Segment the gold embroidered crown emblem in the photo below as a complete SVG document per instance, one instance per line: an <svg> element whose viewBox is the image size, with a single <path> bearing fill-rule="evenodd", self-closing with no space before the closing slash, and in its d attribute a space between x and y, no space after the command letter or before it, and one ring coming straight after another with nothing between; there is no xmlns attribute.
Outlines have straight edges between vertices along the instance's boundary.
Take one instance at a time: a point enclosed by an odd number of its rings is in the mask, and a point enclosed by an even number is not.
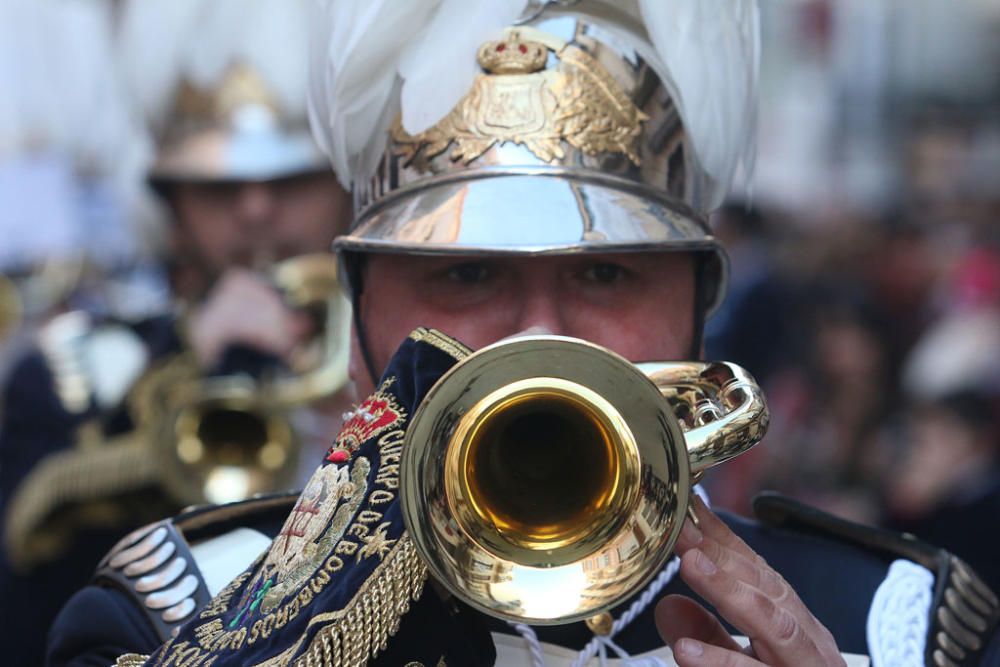
<svg viewBox="0 0 1000 667"><path fill-rule="evenodd" d="M488 42L481 47L477 55L477 62L485 71L495 74L522 74L536 72L544 68L547 60L548 50L543 44L537 42L522 40L519 32L511 32L508 40Z"/></svg>
<svg viewBox="0 0 1000 667"><path fill-rule="evenodd" d="M583 49L556 39L535 28L509 29L504 40L487 42L478 51L477 60L485 72L478 75L470 91L445 118L429 129L415 136L408 134L398 120L392 131L396 152L420 171L434 171L429 162L453 145L450 159L469 165L497 144L511 143L523 145L541 160L554 165L566 157L565 143L591 156L603 153L620 153L639 166L641 161L637 144L647 115L637 108L608 71ZM554 66L548 66L550 52L558 59Z"/></svg>

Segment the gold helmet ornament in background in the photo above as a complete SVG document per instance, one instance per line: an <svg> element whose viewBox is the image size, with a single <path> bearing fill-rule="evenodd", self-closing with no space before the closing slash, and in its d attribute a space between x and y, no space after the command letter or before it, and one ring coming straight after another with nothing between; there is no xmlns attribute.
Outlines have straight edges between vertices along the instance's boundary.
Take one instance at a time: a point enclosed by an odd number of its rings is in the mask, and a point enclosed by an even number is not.
<svg viewBox="0 0 1000 667"><path fill-rule="evenodd" d="M119 42L128 90L135 96L157 144L157 156L149 171L149 181L158 188L177 182L267 181L330 168L310 134L306 106L308 18L306 0L256 0L250 5L239 0L139 0L125 3L122 12Z"/></svg>

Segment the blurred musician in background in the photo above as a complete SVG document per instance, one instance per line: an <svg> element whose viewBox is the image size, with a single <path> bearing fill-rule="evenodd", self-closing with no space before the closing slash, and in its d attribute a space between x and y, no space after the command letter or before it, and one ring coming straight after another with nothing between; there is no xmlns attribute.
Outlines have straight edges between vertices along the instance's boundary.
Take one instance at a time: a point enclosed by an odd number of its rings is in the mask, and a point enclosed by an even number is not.
<svg viewBox="0 0 1000 667"><path fill-rule="evenodd" d="M306 20L303 2L185 2L145 0L122 6L117 27L117 64L110 59L110 16L93 4L93 34L74 34L72 44L102 49L103 60L84 73L81 62L69 63L81 94L108 78L105 87L130 95L115 122L129 126L128 102L139 109L157 148L144 176L169 211L164 258L175 307L156 316L131 321L72 310L44 325L34 346L14 364L3 391L0 472L4 541L0 580L3 643L15 651L10 664L40 664L45 634L56 611L70 594L85 583L101 555L126 531L195 502L230 500L296 485L299 446L327 446L350 399L346 383L347 302L339 295L330 245L349 223L352 204L309 134L306 110ZM56 119L83 112L74 136L82 142L100 143L93 132L104 128L106 105L86 106L52 98L43 111ZM135 145L105 145L110 163L127 158ZM52 29L43 26L32 46L54 43ZM43 205L25 190L21 208ZM22 23L2 21L12 31L27 29Z"/></svg>

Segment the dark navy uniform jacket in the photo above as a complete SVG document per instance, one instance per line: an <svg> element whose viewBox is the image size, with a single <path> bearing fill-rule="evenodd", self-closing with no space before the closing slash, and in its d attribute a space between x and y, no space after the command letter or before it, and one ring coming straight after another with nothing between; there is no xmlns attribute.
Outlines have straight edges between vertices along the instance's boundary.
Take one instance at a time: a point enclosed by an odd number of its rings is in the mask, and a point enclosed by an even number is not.
<svg viewBox="0 0 1000 667"><path fill-rule="evenodd" d="M77 409L70 408L60 397L57 386L59 378L49 358L40 349L30 353L15 366L3 390L2 425L0 431L0 527L15 491L32 469L48 456L73 447L78 427L101 414L91 394L84 395L85 403ZM120 536L120 532L95 530L80 534L64 556L26 568L14 568L8 557L7 548L0 549L0 645L6 646L5 665L41 665L43 660L46 632L61 607L71 595L88 581L101 557ZM177 350L179 346L171 318L155 318L127 327L146 344L150 359L160 358ZM128 428L127 416L121 413L108 416L108 433L120 432Z"/></svg>
<svg viewBox="0 0 1000 667"><path fill-rule="evenodd" d="M84 393L82 405L70 406L60 396L61 369L58 361L41 349L35 349L15 365L3 389L0 431L0 529L5 528L4 521L12 499L26 477L45 458L75 446L79 426L97 419L105 436L111 437L129 431L133 426L125 406L100 407L91 392ZM119 507L120 515L105 528L81 528L53 557L25 565L12 563L7 548L0 549L0 645L6 647L1 663L13 665L42 665L44 658L46 635L59 610L73 594L87 584L101 558L124 533L157 517L150 516L148 506ZM182 350L182 344L172 316L161 316L135 323L101 322L93 327L112 327L129 333L139 340L146 350L148 365L168 358ZM236 369L257 369L274 361L250 350L234 348L227 351L214 374L226 374ZM180 506L174 505L165 514L177 512Z"/></svg>
<svg viewBox="0 0 1000 667"><path fill-rule="evenodd" d="M456 359L455 342L419 331L397 353L377 394L363 403L369 410L368 420L349 421L328 458L339 463L324 463L301 495L253 500L229 506L200 509L140 532L118 545L105 560L94 583L75 595L52 627L47 658L50 665L109 665L125 653L151 655L151 664L254 664L280 654L290 661L307 656L321 664L337 664L340 649L348 656L351 636L361 634L365 643L353 645L374 664L491 665L496 658L490 631L515 634L508 625L480 614L452 600L444 601L427 585L416 599L393 597L414 566L405 557L403 525L378 482L388 474L385 464L395 453L393 435L432 384ZM928 574L926 596L905 610L925 622L925 636L907 639L919 642L928 666L999 664L1000 644L994 637L999 607L994 595L965 565L945 552L907 538L843 521L778 496L763 496L755 502L756 521L720 512L726 523L787 580L845 653L870 654L868 626L890 571L901 561ZM210 601L203 579L185 588L183 577L198 576L200 566L188 548L247 527L276 540L252 565ZM330 508L348 508L355 521L369 511L368 526L380 524L376 532L332 517L320 532L309 533L297 516L324 516L320 479L345 480L361 467L369 477L350 477L353 484L368 479L367 486L344 492ZM632 655L661 646L651 605L613 639ZM594 637L583 623L535 628L540 641L581 650ZM177 545L168 551L184 560L169 575L162 569L126 571L171 540ZM399 609L398 627L388 633L376 633L370 613L391 605ZM323 546L313 570L293 553ZM140 580L165 582L154 605L150 585L139 591ZM693 595L678 577L661 592ZM333 455L341 448L350 452L350 464ZM296 567L268 569L282 558ZM323 542L334 526L339 532L336 542ZM627 601L611 612L617 618L632 601ZM385 504L372 503L379 491ZM364 435L351 443L346 435ZM374 542L386 548L367 550ZM394 562L411 564L393 570ZM291 571L300 577L293 587ZM288 542L293 533L302 541Z"/></svg>

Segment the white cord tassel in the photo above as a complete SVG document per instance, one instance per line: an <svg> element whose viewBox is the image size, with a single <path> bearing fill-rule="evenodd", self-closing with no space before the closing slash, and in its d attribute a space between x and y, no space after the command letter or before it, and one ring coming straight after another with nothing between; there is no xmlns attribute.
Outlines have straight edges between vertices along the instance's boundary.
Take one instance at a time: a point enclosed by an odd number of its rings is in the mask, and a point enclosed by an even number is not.
<svg viewBox="0 0 1000 667"><path fill-rule="evenodd" d="M524 639L528 645L532 660L532 667L545 667L545 661L537 635L531 627L525 624L519 623L509 623Z"/></svg>
<svg viewBox="0 0 1000 667"><path fill-rule="evenodd" d="M619 657L628 658L627 653L611 641L612 637L625 628L649 606L664 588L674 577L679 570L680 562L678 558L674 557L645 590L640 597L635 600L626 612L613 623L611 632L607 637L597 636L589 642L573 663L572 667L582 667L601 652L601 664L604 665L606 659L604 654L609 646L618 653ZM656 663L642 662L632 663L627 664L656 666Z"/></svg>

